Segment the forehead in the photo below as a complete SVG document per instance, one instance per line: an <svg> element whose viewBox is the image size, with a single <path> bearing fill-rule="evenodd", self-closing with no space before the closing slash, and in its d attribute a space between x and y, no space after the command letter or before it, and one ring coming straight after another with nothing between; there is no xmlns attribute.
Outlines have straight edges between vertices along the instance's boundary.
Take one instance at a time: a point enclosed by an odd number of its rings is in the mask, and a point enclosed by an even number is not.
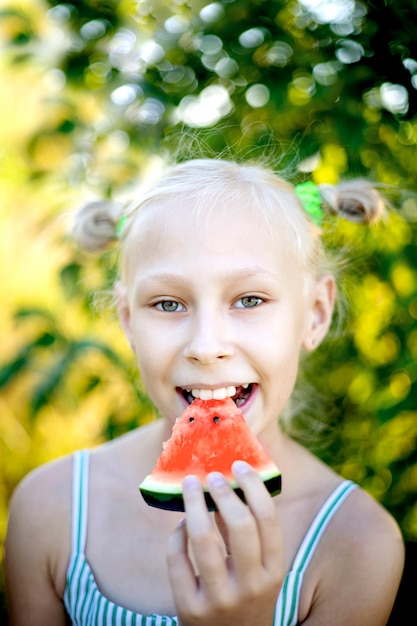
<svg viewBox="0 0 417 626"><path fill-rule="evenodd" d="M177 237L182 239L191 235L201 239L217 238L220 233L238 231L243 237L255 229L258 236L273 236L272 220L256 207L245 201L230 203L215 200L201 203L180 198L160 203L149 204L141 209L138 214L135 225L136 237L146 231L148 236L154 234L168 236L175 231Z"/></svg>
<svg viewBox="0 0 417 626"><path fill-rule="evenodd" d="M190 266L196 265L203 254L206 262L211 257L219 262L230 263L245 258L247 262L257 263L257 259L273 264L280 261L285 253L287 263L296 257L288 230L266 213L246 202L227 204L216 202L203 206L182 200L174 200L161 203L152 202L141 208L133 218L123 251L122 266L127 274L164 260L174 263L177 256L189 256Z"/></svg>

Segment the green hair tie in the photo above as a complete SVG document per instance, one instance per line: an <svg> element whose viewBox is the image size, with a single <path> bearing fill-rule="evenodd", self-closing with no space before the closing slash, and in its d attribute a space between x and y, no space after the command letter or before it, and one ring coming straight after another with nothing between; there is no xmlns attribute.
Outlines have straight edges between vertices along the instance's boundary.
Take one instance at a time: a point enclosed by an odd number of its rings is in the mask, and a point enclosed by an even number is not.
<svg viewBox="0 0 417 626"><path fill-rule="evenodd" d="M306 181L306 182L295 185L295 191L300 200L305 211L316 225L320 225L323 219L324 213L322 206L322 202L318 186L313 181Z"/></svg>
<svg viewBox="0 0 417 626"><path fill-rule="evenodd" d="M127 220L127 216L125 215L123 215L119 220L116 226L116 236L119 240L120 239L122 232L125 226Z"/></svg>

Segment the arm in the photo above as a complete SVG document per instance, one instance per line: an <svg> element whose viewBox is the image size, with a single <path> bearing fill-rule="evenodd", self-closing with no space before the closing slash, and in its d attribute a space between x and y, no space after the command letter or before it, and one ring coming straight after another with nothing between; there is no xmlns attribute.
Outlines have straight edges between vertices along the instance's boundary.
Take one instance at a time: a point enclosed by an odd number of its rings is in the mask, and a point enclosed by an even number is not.
<svg viewBox="0 0 417 626"><path fill-rule="evenodd" d="M10 622L10 626L44 626L49 623L57 626L66 625L66 614L63 603L57 588L57 577L59 558L59 552L54 554L54 549L61 536L59 528L62 520L54 505L63 497L56 494L54 490L57 476L52 479L51 472L42 468L26 478L17 488L11 501L5 549L5 561L6 589Z"/></svg>
<svg viewBox="0 0 417 626"><path fill-rule="evenodd" d="M181 626L229 626L234 623L243 626L271 626L276 602L285 574L285 569L280 526L273 501L258 475L245 464L240 464L240 470L234 473L239 485L244 491L249 507L242 503L234 493L230 486L220 474L211 474L210 492L217 504L221 515L229 556L225 558L223 542L219 541L218 531L205 506L201 486L197 480L189 476L184 483L184 497L187 514L186 525L182 524L174 533L171 539L168 552L168 564L171 583ZM190 545L198 576L195 571L188 549L188 541ZM235 470L239 468L235 463Z"/></svg>

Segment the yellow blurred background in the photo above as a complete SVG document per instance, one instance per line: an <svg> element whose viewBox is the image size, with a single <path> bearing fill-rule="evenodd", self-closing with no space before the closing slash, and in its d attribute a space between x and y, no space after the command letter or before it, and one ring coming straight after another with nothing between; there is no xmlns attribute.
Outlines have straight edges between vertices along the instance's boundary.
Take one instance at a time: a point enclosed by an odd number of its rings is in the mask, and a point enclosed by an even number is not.
<svg viewBox="0 0 417 626"><path fill-rule="evenodd" d="M118 258L113 251L98 259L75 248L68 235L72 209L98 193L132 192L130 183L158 153L160 128L138 126L135 144L125 128L110 127L109 122L113 109L104 106L107 71L94 48L80 84L70 81L50 58L64 54L66 30L48 18L49 5L41 0L20 0L5 5L0 23L0 398L0 555L2 559L9 498L19 480L35 466L81 447L91 447L155 417L139 382L130 350L121 331L109 296ZM408 542L417 542L417 334L416 169L417 121L400 119L398 131L385 122L378 110L367 107L360 111L368 126L364 132L371 140L357 152L378 180L390 185L403 184L402 176L414 181L414 187L401 200L401 211L392 210L383 223L368 231L348 222L331 226L325 235L331 247L348 247L361 269L346 269L350 311L345 320L348 330L319 351L311 365L313 382L327 393L327 401L337 413L334 440L317 453L344 475L360 483L395 515ZM348 170L348 155L345 146L329 131L324 131L319 158L310 173L315 182L337 182ZM288 90L289 106L276 123L289 126L298 117L308 116L309 95L296 96L296 77ZM127 1L116 3L116 15L128 21L140 4ZM267 119L272 113L261 108L246 113L245 123ZM185 10L185 5L156 3L161 12ZM142 16L135 21L149 35L153 21ZM90 128L95 136L95 144L85 146ZM5 583L1 569L0 592ZM312 44L310 34L303 47Z"/></svg>

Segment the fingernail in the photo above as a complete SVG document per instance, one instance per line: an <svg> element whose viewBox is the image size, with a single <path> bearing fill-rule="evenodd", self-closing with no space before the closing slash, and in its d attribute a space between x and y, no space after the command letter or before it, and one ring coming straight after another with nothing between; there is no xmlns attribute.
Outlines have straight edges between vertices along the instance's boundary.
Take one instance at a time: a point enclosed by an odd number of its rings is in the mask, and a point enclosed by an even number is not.
<svg viewBox="0 0 417 626"><path fill-rule="evenodd" d="M207 484L212 487L219 487L223 485L227 482L224 476L219 472L211 472L207 477Z"/></svg>
<svg viewBox="0 0 417 626"><path fill-rule="evenodd" d="M196 476L192 475L189 475L185 477L185 478L182 485L184 491L189 491L200 488L201 484L199 480Z"/></svg>
<svg viewBox="0 0 417 626"><path fill-rule="evenodd" d="M234 473L242 475L250 472L252 468L251 467L247 462L239 460L238 460L233 463L233 464L232 468Z"/></svg>

